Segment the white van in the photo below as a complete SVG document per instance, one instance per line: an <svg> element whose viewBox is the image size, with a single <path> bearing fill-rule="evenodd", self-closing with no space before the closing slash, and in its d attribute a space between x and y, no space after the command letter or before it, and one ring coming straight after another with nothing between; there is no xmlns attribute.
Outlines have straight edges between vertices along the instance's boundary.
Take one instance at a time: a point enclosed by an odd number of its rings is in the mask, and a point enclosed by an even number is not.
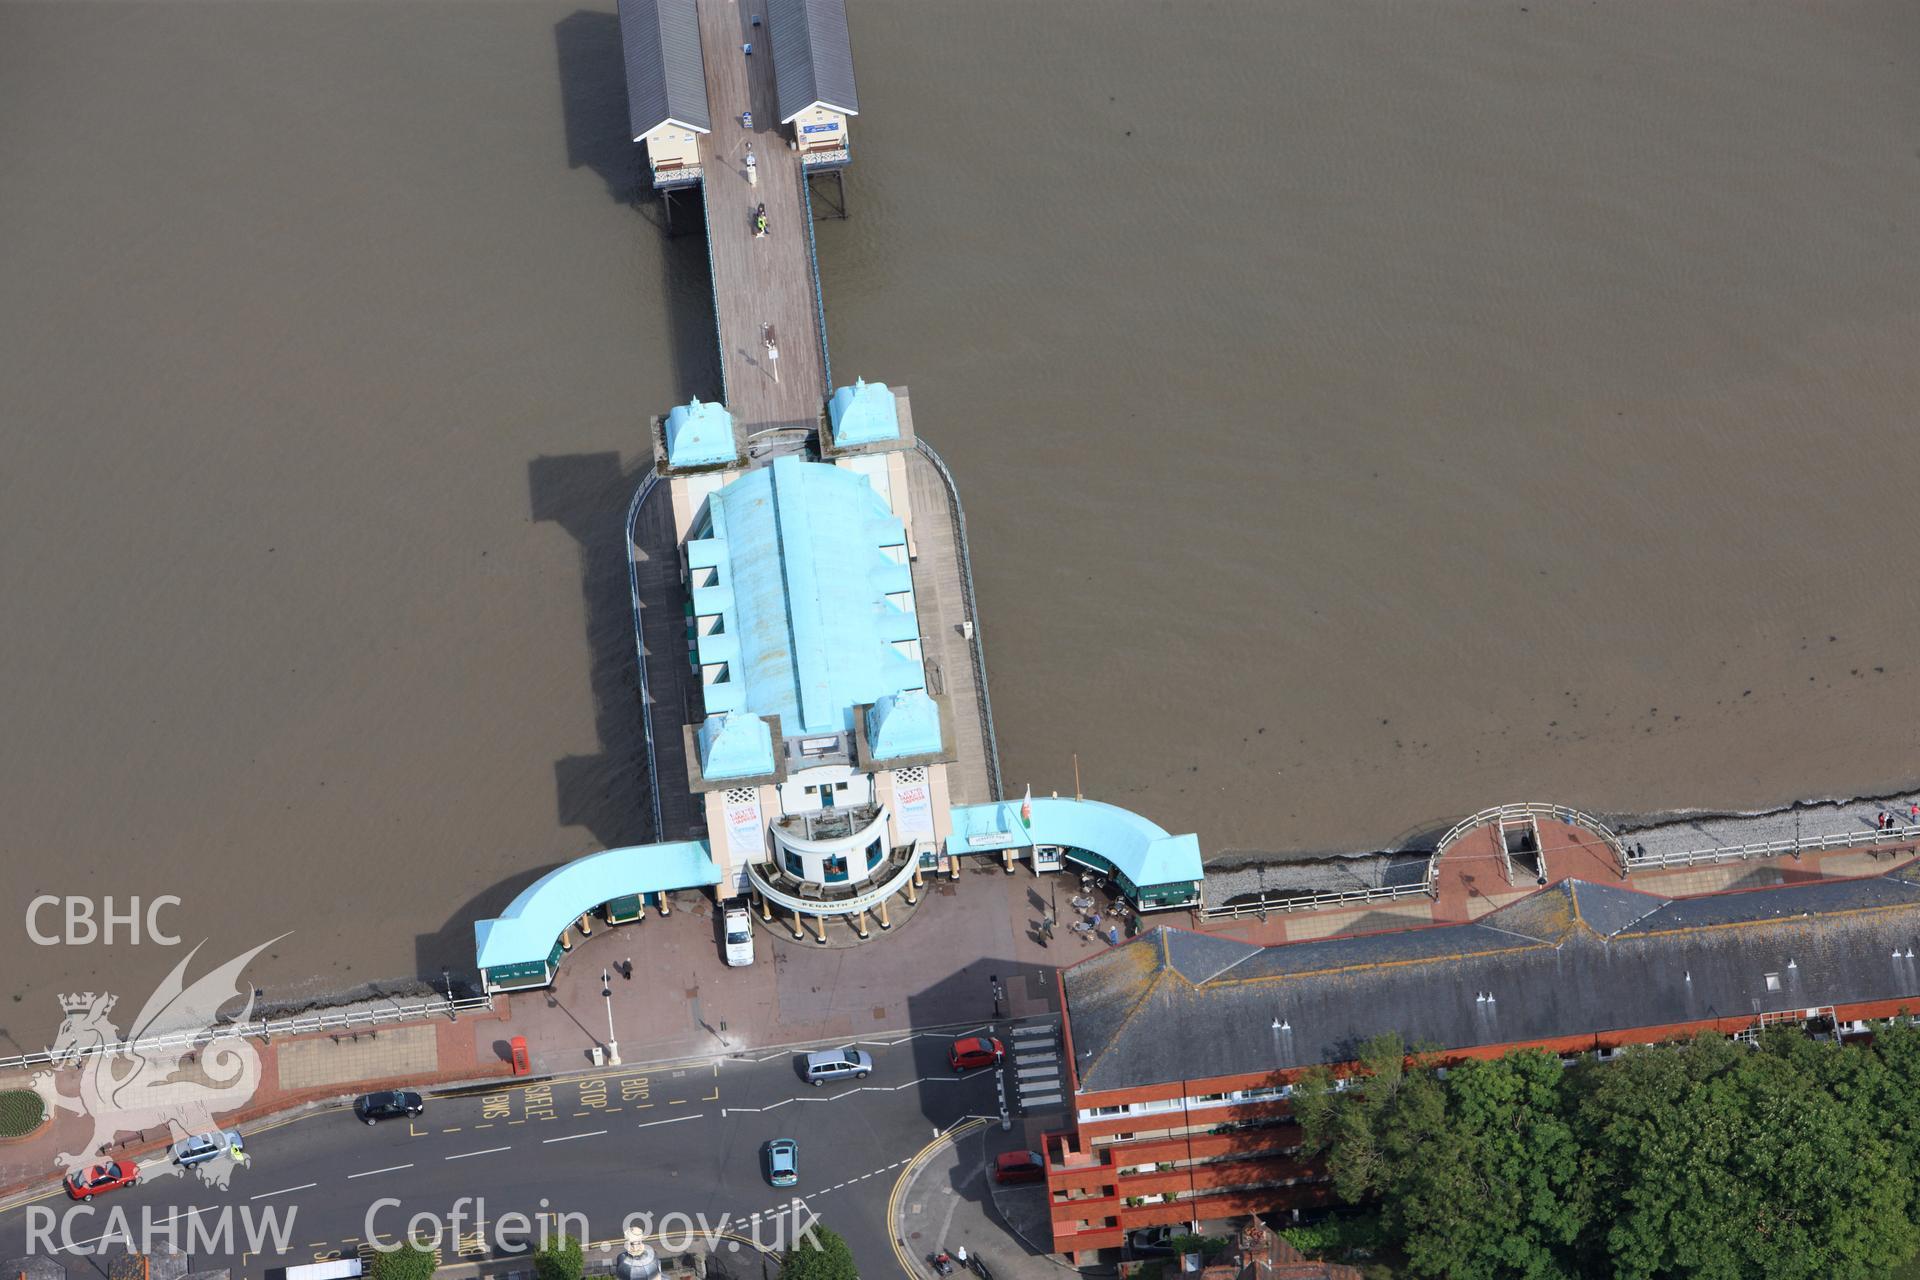
<svg viewBox="0 0 1920 1280"><path fill-rule="evenodd" d="M752 964L754 957L754 947L750 909L736 899L724 907L723 915L724 949L725 960L729 966L738 967Z"/></svg>

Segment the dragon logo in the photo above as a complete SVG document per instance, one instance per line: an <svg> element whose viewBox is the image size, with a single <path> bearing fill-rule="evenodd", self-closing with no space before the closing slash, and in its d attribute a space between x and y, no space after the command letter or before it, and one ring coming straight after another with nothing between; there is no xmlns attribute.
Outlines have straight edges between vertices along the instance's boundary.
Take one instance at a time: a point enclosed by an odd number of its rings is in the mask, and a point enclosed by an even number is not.
<svg viewBox="0 0 1920 1280"><path fill-rule="evenodd" d="M214 1116L236 1110L252 1097L260 1078L259 1053L240 1032L253 1010L255 989L240 980L245 966L277 937L188 983L185 972L200 948L196 946L157 987L122 1040L109 1018L117 997L90 993L60 997L65 1019L50 1051L55 1069L37 1074L32 1083L52 1114L63 1109L92 1119L92 1138L76 1153L61 1153L54 1162L70 1171L82 1170L124 1134L130 1142L164 1136L168 1142L222 1132ZM224 1189L245 1152L237 1150L192 1166L204 1183ZM60 1093L54 1073L61 1068L78 1068L77 1094ZM143 1176L180 1172L180 1165L168 1160L142 1170ZM219 1022L220 1009L245 996L245 1004L229 1023Z"/></svg>

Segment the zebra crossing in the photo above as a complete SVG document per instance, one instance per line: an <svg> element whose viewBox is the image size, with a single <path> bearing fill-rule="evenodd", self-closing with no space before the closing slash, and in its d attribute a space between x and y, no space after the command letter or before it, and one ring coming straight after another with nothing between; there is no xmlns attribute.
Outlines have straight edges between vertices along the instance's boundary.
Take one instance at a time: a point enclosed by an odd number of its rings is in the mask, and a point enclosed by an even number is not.
<svg viewBox="0 0 1920 1280"><path fill-rule="evenodd" d="M1008 1050L1012 1060L1011 1073L1019 1109L1024 1113L1062 1106L1065 1086L1062 1071L1061 1042L1057 1022L1049 1022L1014 1028Z"/></svg>

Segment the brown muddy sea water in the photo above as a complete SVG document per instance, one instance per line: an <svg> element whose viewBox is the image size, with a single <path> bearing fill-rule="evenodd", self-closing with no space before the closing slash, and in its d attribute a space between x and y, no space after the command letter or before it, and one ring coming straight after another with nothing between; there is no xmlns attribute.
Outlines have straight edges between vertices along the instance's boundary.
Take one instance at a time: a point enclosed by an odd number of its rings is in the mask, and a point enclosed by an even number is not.
<svg viewBox="0 0 1920 1280"><path fill-rule="evenodd" d="M834 372L910 384L917 426L954 466L968 509L1007 785L1086 792L1131 806L1221 852L1375 848L1490 802L1551 798L1610 814L1771 806L1797 797L1890 791L1920 779L1915 417L1920 385L1920 6L1904 3L985 3L849 0L861 92L848 222L819 229ZM180 894L187 934L229 954L293 927L258 970L271 998L469 964L471 927L544 867L595 848L645 839L619 526L653 413L716 386L705 262L697 236L665 244L634 189L612 6L463 0L0 3L0 845L10 889L0 905L0 1054L45 1041L59 988L146 991L171 953L32 946L21 919L31 894Z"/></svg>

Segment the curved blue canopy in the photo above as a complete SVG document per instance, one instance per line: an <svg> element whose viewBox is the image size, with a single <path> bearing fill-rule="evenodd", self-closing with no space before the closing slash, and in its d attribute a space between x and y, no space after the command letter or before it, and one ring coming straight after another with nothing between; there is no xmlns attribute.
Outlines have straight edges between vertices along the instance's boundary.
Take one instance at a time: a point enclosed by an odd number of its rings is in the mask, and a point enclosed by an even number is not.
<svg viewBox="0 0 1920 1280"><path fill-rule="evenodd" d="M561 933L581 915L622 897L713 885L722 879L704 840L615 848L583 857L555 869L525 888L498 918L477 921L474 925L478 967L483 970L545 962Z"/></svg>
<svg viewBox="0 0 1920 1280"><path fill-rule="evenodd" d="M1102 856L1138 887L1200 881L1204 875L1197 835L1172 835L1148 819L1123 808L1098 801L1051 797L1031 799L1032 827L1023 824L1019 800L952 808L953 831L945 843L949 855L1042 844L1081 849Z"/></svg>

